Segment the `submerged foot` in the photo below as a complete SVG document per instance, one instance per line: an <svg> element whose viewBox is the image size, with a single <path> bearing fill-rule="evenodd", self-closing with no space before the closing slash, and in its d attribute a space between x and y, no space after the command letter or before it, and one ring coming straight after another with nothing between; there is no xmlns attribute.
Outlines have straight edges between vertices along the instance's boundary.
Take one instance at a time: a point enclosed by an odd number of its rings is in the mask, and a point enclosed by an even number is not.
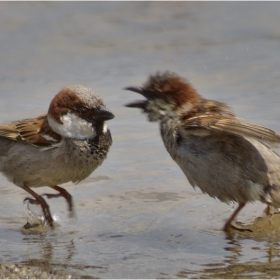
<svg viewBox="0 0 280 280"><path fill-rule="evenodd" d="M233 230L241 232L254 232L251 229L243 227L239 222L239 225L241 226L233 225L231 222L229 225L227 222L223 229L226 233L228 233L232 231Z"/></svg>

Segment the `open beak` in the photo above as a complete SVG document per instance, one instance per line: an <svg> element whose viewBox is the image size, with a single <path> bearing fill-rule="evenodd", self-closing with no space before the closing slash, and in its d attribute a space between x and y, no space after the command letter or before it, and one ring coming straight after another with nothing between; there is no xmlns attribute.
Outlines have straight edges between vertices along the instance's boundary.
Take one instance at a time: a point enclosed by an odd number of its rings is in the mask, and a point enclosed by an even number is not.
<svg viewBox="0 0 280 280"><path fill-rule="evenodd" d="M124 105L125 107L136 108L145 109L146 103L146 101L144 100L138 100L134 101L130 103Z"/></svg>
<svg viewBox="0 0 280 280"><path fill-rule="evenodd" d="M137 100L135 101L134 101L123 106L126 106L124 107L136 108L145 109L147 101L148 100ZM144 96L145 96L144 93L143 89L140 87L127 87L123 89L127 90L132 91L140 94Z"/></svg>

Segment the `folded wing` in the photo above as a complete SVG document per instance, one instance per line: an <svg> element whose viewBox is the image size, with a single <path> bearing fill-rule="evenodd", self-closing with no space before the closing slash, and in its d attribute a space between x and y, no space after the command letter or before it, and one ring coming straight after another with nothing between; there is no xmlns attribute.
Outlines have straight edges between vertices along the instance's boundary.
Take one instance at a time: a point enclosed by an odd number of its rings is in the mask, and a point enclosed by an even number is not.
<svg viewBox="0 0 280 280"><path fill-rule="evenodd" d="M47 120L47 115L43 115L36 118L23 120L9 123L8 124L0 125L0 137L8 138L8 139L16 141L17 140L21 140L32 145L39 147L44 147L46 148L51 147L61 141L61 136L54 132L50 127Z"/></svg>
<svg viewBox="0 0 280 280"><path fill-rule="evenodd" d="M260 141L263 141L271 143L280 143L280 135L270 129L261 126L248 123L239 120L235 118L230 116L228 117L216 115L200 115L195 117L189 118L184 120L184 128L188 129L189 128L203 128L209 130L237 135L241 136L250 137L254 138Z"/></svg>

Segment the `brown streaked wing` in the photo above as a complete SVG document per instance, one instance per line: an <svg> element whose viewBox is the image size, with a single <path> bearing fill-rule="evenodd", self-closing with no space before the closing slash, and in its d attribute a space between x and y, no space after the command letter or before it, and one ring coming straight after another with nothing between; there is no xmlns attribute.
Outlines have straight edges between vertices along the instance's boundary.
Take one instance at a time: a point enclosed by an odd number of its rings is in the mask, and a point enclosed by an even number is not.
<svg viewBox="0 0 280 280"><path fill-rule="evenodd" d="M209 130L220 131L241 136L252 137L259 140L268 142L273 143L280 143L280 137L277 133L270 129L260 126L244 122L237 119L233 117L222 117L218 115L201 115L185 120L184 125L187 128L199 127L204 128Z"/></svg>
<svg viewBox="0 0 280 280"><path fill-rule="evenodd" d="M11 123L0 126L0 136L13 140L17 140L20 139L35 146L42 147L46 147L51 146L61 140L61 136L52 131L48 124L47 119L45 114L36 118L31 119L27 119Z"/></svg>
<svg viewBox="0 0 280 280"><path fill-rule="evenodd" d="M0 137L9 138L7 139L15 140L20 139L19 134L16 130L16 123L18 122L13 122L11 123L0 125Z"/></svg>

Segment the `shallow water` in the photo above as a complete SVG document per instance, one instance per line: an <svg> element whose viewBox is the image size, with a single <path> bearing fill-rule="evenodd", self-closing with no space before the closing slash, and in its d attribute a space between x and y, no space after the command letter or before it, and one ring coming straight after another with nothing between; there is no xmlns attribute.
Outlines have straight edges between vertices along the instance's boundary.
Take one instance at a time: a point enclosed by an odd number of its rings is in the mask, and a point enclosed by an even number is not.
<svg viewBox="0 0 280 280"><path fill-rule="evenodd" d="M156 124L147 122L146 117L136 110L126 108L122 106L137 98L134 94L123 90L124 86L139 85L145 81L148 75L158 70L174 71L189 79L204 97L227 102L235 111L238 116L248 121L267 126L280 132L279 57L280 32L278 27L280 19L280 2L81 2L0 2L0 103L0 123L39 115L47 110L51 98L63 87L70 84L79 83L92 87L100 93L116 118L108 123L112 133L114 142L108 157L104 164L89 177L78 185L68 184L64 185L74 198L76 218L69 220L65 201L61 199L48 200L53 215L57 217L59 226L45 233L37 234L25 234L19 229L27 222L22 201L28 195L7 181L4 177L0 177L1 210L0 219L0 242L1 250L0 263L17 263L48 270L53 270L82 277L123 278L267 278L280 276L280 235L277 229L278 220L272 222L273 227L264 234L236 234L227 235L220 230L232 211L232 205L227 205L201 194L200 190L193 190L178 167L170 158L163 146ZM247 205L237 219L248 225L261 215L264 207L261 203ZM263 220L256 220L253 225L266 229L270 226ZM36 191L42 195L48 188L41 188Z"/></svg>

